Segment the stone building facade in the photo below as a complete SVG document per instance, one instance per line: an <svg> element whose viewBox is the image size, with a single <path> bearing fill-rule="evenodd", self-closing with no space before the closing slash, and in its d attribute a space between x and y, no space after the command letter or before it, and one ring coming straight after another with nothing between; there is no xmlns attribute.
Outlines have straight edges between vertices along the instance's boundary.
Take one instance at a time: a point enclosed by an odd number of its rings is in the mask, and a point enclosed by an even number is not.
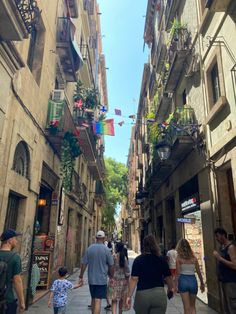
<svg viewBox="0 0 236 314"><path fill-rule="evenodd" d="M141 240L147 233L154 233L164 252L169 249L170 245L177 242L183 236L189 240L198 259L207 284L207 303L220 312L220 299L216 271L216 264L212 254L217 245L214 238L214 227L222 226L227 230L231 238L235 238L235 205L236 185L234 165L235 159L235 81L236 47L232 39L236 32L235 23L236 5L235 1L191 1L172 1L148 0L144 36L144 40L150 49L150 60L144 67L134 142L137 148L130 153L129 160L141 160L131 167L137 186L136 204L129 202L128 209L136 213L136 207L139 206L138 217L141 227L136 231Z"/></svg>
<svg viewBox="0 0 236 314"><path fill-rule="evenodd" d="M95 238L96 230L100 228L103 202L103 180L105 167L103 158L104 146L103 137L95 138L91 125L86 121L78 121L74 100L74 93L77 80L81 81L85 88L98 89L101 103L108 107L105 66L105 58L102 51L99 8L96 1L88 0L68 0L46 1L1 1L0 6L1 15L0 28L0 76L2 84L0 97L0 232L7 228L13 228L23 233L19 248L22 259L25 294L30 299L30 275L33 262L45 262L45 269L41 268L40 291L48 288L59 266L66 265L70 271L79 266L82 254L87 247ZM82 152L72 164L70 189L66 192L62 185L62 161L66 153L64 147L65 136L71 136ZM99 116L99 109L94 108L92 118ZM26 12L21 8L24 2ZM51 113L54 120L49 120Z"/></svg>

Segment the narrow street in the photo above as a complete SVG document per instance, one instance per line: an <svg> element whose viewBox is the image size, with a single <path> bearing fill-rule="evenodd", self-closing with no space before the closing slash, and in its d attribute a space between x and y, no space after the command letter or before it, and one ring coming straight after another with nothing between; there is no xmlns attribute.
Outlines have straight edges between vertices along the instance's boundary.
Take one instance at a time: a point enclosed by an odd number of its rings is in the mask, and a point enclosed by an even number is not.
<svg viewBox="0 0 236 314"><path fill-rule="evenodd" d="M83 287L77 290L74 290L70 293L67 311L70 314L87 314L91 313L91 310L87 308L90 303L90 297L89 290L87 282ZM47 306L48 295L47 295L41 299L30 307L27 313L30 314L49 314L53 312L51 308L50 310ZM167 314L179 314L183 313L183 308L180 296L178 294L172 301L168 301L168 305ZM201 301L197 301L197 313L206 314L216 314L216 312L211 309L203 303ZM70 278L71 282L76 283L78 276L78 270ZM133 251L129 251L130 263L131 265L136 255ZM101 313L111 313L111 311L104 310L105 305L106 307L106 302L107 301L103 300ZM124 313L131 314L135 314L134 309Z"/></svg>

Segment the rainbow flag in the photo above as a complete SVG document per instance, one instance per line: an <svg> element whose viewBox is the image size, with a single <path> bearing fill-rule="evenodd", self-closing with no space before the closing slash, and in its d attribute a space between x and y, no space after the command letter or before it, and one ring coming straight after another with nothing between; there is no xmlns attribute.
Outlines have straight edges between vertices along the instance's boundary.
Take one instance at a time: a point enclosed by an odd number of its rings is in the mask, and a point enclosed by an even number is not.
<svg viewBox="0 0 236 314"><path fill-rule="evenodd" d="M93 125L93 130L95 134L107 135L114 136L114 119L107 119L107 120L96 122Z"/></svg>

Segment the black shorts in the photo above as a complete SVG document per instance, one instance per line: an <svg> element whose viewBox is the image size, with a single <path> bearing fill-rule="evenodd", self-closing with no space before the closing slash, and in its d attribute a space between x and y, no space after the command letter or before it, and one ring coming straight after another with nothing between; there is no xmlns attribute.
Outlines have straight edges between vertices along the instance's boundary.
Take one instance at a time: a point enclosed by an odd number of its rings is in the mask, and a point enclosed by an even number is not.
<svg viewBox="0 0 236 314"><path fill-rule="evenodd" d="M89 285L90 292L92 300L93 299L106 299L107 289L107 285Z"/></svg>

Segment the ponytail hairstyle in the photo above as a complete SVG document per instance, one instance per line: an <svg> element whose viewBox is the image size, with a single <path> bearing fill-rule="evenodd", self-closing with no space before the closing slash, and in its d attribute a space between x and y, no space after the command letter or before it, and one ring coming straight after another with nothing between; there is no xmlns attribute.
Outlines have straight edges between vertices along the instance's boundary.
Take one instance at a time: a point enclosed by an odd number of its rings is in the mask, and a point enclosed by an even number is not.
<svg viewBox="0 0 236 314"><path fill-rule="evenodd" d="M126 267L125 266L125 257L124 248L124 244L120 242L119 241L116 245L116 252L119 253L119 266L122 268Z"/></svg>

